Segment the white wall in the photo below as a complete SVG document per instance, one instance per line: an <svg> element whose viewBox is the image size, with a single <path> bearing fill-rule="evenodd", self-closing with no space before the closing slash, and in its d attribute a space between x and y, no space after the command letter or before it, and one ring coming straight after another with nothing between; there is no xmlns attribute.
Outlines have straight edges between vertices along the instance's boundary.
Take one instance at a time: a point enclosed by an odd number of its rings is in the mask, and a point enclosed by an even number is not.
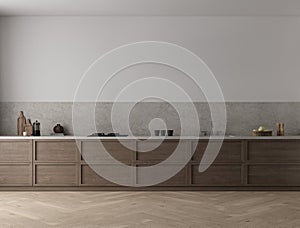
<svg viewBox="0 0 300 228"><path fill-rule="evenodd" d="M226 101L300 101L300 17L294 17L147 17L0 17L0 100L5 101L72 101L75 90L84 71L94 60L109 50L128 43L146 40L154 40L170 42L183 46L195 53L206 62L215 75L223 91ZM141 74L149 75L163 74L168 78L172 78L186 88L190 88L185 76L170 69L160 69L155 66L149 66L139 67L120 73L119 81L121 85L126 84L128 77L139 78ZM202 98L197 92L192 92L194 98Z"/></svg>

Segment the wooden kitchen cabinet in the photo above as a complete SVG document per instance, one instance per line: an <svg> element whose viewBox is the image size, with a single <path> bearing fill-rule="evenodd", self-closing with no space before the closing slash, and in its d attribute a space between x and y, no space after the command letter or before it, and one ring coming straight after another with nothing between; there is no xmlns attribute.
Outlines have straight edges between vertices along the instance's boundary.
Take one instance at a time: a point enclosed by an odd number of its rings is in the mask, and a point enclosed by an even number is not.
<svg viewBox="0 0 300 228"><path fill-rule="evenodd" d="M31 162L32 160L32 141L30 140L22 140L18 141L0 141L0 161L3 162Z"/></svg>
<svg viewBox="0 0 300 228"><path fill-rule="evenodd" d="M169 179L165 181L162 183L158 184L158 186L188 186L189 184L189 176L188 167L184 167L184 168L179 171L179 172Z"/></svg>
<svg viewBox="0 0 300 228"><path fill-rule="evenodd" d="M246 181L248 186L300 186L300 140L256 140L252 140L247 142L247 172L248 176Z"/></svg>
<svg viewBox="0 0 300 228"><path fill-rule="evenodd" d="M300 186L300 165L294 164L271 164L267 165L257 164L256 165L252 164L254 165L249 165L248 170L248 183L249 185L258 186Z"/></svg>
<svg viewBox="0 0 300 228"><path fill-rule="evenodd" d="M135 142L131 141L125 141L119 142L115 140L104 140L101 142L98 140L88 140L86 141L82 141L81 150L82 156L81 160L86 160L87 162L100 163L105 163L109 162L109 159L106 159L105 154L107 152L115 159L119 161L128 165L130 165L133 159L134 159L135 153L131 148L135 148Z"/></svg>
<svg viewBox="0 0 300 228"><path fill-rule="evenodd" d="M31 164L0 164L0 186L32 186L32 168Z"/></svg>
<svg viewBox="0 0 300 228"><path fill-rule="evenodd" d="M134 188L119 185L111 182L95 172L89 165L99 168L106 167L109 172L116 172L118 181L135 184L144 184L145 180L141 173L135 169L128 175L117 169L121 164L133 167L141 167L152 166L169 158L173 153L178 144L178 139L166 139L159 146L156 139L146 140L122 139L122 143L115 139L101 139L105 150L120 163L113 163L105 158L98 150L99 139L83 138L76 143L75 139L54 138L49 139L39 138L30 139L26 138L6 140L0 140L0 190L15 190L22 188L32 190L36 189L59 190L103 190L107 189L118 190L200 190L204 189L221 190L244 190L248 189L255 190L300 190L300 139L273 138L225 139L218 155L211 166L203 174L198 171L199 165L208 142L208 139L184 139L182 144L178 147L179 151L179 157L166 165L177 167L179 171L167 180L154 186ZM161 175L160 171L153 169L153 175ZM218 143L216 139L211 143Z"/></svg>
<svg viewBox="0 0 300 228"><path fill-rule="evenodd" d="M35 141L34 160L34 161L41 162L76 162L78 159L78 151L77 146L75 141Z"/></svg>
<svg viewBox="0 0 300 228"><path fill-rule="evenodd" d="M242 152L242 143L239 139L238 141L234 140L236 141L224 141L222 145L219 153L215 160L215 162L241 162ZM198 144L194 141L191 148L195 148L193 157L192 158L193 161L201 161L203 155L205 151L208 144L208 141L199 141ZM215 141L210 142L214 144L218 143Z"/></svg>
<svg viewBox="0 0 300 228"><path fill-rule="evenodd" d="M77 165L75 164L35 164L34 171L34 185L39 186L77 186L78 184L78 174Z"/></svg>
<svg viewBox="0 0 300 228"><path fill-rule="evenodd" d="M180 156L174 161L177 162L181 162L186 160L186 159L190 154L190 148L188 147L188 143L183 143L179 144L179 141L174 140L166 141L162 143L159 145L160 141L155 140L153 141L143 141L137 142L137 153L136 160L143 162L154 162L158 163L163 161L170 157L176 149L180 151Z"/></svg>
<svg viewBox="0 0 300 228"><path fill-rule="evenodd" d="M86 186L112 186L115 185L104 178L98 175L92 168L85 164L86 165L81 165L81 178L80 184Z"/></svg>
<svg viewBox="0 0 300 228"><path fill-rule="evenodd" d="M83 186L118 186L118 184L112 182L97 174L90 166L86 164L82 164L81 166L80 179L80 185ZM124 173L116 173L116 175L114 175L118 177L117 181L128 183L132 184L134 180L134 176L132 172L128 175ZM107 169L111 170L111 173L117 172L116 165L104 164L103 163L101 167L106 166ZM96 166L97 169L97 166L101 166L98 163Z"/></svg>
<svg viewBox="0 0 300 228"><path fill-rule="evenodd" d="M4 187L7 186L12 186L21 187L32 186L32 140L25 140L1 140L0 143L0 186Z"/></svg>
<svg viewBox="0 0 300 228"><path fill-rule="evenodd" d="M227 165L219 164L212 164L205 172L201 173L198 171L199 167L199 165L193 165L192 168L192 185L207 186L241 186L243 182L242 181L242 169L241 165L231 164Z"/></svg>
<svg viewBox="0 0 300 228"><path fill-rule="evenodd" d="M73 186L78 186L78 173L79 151L76 144L75 140L35 140L33 146L34 144L33 159L33 186L64 186L68 187Z"/></svg>
<svg viewBox="0 0 300 228"><path fill-rule="evenodd" d="M248 144L248 155L247 159L252 162L300 162L300 140L287 140L275 141L277 140L266 141L262 140L264 141L249 141Z"/></svg>
<svg viewBox="0 0 300 228"><path fill-rule="evenodd" d="M163 182L158 184L157 186L188 186L189 184L189 168L188 166L182 167L174 164L172 165L167 165L179 170L178 172L174 174L175 175L171 177L167 180ZM141 176L138 170L137 169L136 176L136 184L143 184L147 183L147 179L145 179ZM161 175L160 171L154 168L151 175L155 177ZM148 165L139 165L136 167L145 167L150 165L150 164L146 164ZM155 165L156 164L152 164L151 165Z"/></svg>

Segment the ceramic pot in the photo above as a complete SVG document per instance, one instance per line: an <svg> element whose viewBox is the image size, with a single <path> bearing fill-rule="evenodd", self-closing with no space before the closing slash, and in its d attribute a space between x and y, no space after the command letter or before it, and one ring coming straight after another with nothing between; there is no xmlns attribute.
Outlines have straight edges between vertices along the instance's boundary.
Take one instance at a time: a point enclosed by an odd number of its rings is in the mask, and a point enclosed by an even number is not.
<svg viewBox="0 0 300 228"><path fill-rule="evenodd" d="M64 131L63 125L62 127L60 124L57 124L53 129L54 133L63 133Z"/></svg>

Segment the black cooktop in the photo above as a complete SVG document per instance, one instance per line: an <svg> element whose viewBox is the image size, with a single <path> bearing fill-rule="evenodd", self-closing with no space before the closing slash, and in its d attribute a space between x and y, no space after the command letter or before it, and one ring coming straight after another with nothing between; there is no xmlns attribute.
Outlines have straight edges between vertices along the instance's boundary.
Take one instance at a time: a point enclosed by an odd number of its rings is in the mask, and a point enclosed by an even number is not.
<svg viewBox="0 0 300 228"><path fill-rule="evenodd" d="M108 134L102 133L94 133L88 136L89 137L125 137L129 135L124 135L117 133L106 133Z"/></svg>

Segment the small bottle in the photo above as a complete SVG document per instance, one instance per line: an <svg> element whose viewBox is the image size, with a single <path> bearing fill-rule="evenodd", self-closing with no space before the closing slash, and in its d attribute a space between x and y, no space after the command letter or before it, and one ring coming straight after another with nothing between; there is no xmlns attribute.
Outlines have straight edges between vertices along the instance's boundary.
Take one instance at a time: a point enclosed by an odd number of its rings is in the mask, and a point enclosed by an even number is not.
<svg viewBox="0 0 300 228"><path fill-rule="evenodd" d="M284 123L277 123L277 136L284 136L285 135L284 128Z"/></svg>
<svg viewBox="0 0 300 228"><path fill-rule="evenodd" d="M33 124L33 136L40 136L41 135L40 132L40 123L36 120Z"/></svg>

